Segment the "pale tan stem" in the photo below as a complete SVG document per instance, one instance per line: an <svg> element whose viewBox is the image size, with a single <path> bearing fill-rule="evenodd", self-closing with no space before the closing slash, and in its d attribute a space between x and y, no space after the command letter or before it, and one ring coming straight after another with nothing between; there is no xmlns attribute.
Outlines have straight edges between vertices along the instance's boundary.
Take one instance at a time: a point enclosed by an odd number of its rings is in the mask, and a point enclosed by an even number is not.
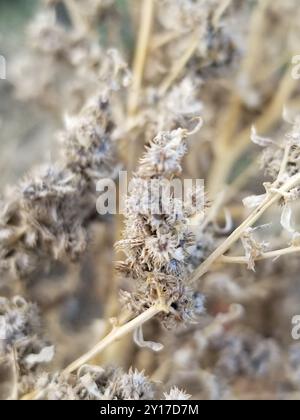
<svg viewBox="0 0 300 420"><path fill-rule="evenodd" d="M271 0L260 0L255 8L251 18L251 31L247 51L244 62L242 68L242 72L248 75L257 75L257 65L263 53L264 43L260 41L264 38L266 12Z"/></svg>
<svg viewBox="0 0 300 420"><path fill-rule="evenodd" d="M257 175L257 173L259 170L258 160L257 159L253 159L249 165L241 171L241 172L234 180L229 186L230 187L226 188L226 192L225 199L223 204L225 204L231 200L242 188L249 180L251 178Z"/></svg>
<svg viewBox="0 0 300 420"><path fill-rule="evenodd" d="M167 32L159 34L158 34L152 37L152 39L150 42L150 50L153 51L158 49L173 41L181 36L180 32L170 31L171 32Z"/></svg>
<svg viewBox="0 0 300 420"><path fill-rule="evenodd" d="M291 94L295 87L295 80L291 77L290 72L290 68L288 68L280 83L279 87L275 96L265 113L254 122L255 127L257 128L258 132L264 133L272 127L282 114L284 105L288 100ZM235 140L235 145L233 152L235 158L240 156L249 144L250 137L250 133L252 124L245 128L241 133Z"/></svg>
<svg viewBox="0 0 300 420"><path fill-rule="evenodd" d="M208 341L212 337L216 336L222 332L226 326L231 324L239 320L243 317L244 313L244 309L242 305L238 304L231 304L228 313L219 313L214 319L211 324L210 324L202 330L202 336Z"/></svg>
<svg viewBox="0 0 300 420"><path fill-rule="evenodd" d="M92 30L88 21L82 15L75 0L64 0L64 2L72 22L74 27L80 32L82 33L91 34Z"/></svg>
<svg viewBox="0 0 300 420"><path fill-rule="evenodd" d="M98 343L89 351L76 360L67 367L62 373L63 375L67 375L75 371L85 364L89 362L96 357L105 349L111 344L120 339L148 321L161 312L168 312L168 307L162 303L157 303L135 318L125 324L121 326L115 326L111 332ZM39 398L37 397L43 393L43 391L34 391L23 396L20 400L33 400Z"/></svg>
<svg viewBox="0 0 300 420"><path fill-rule="evenodd" d="M262 204L255 209L241 225L218 247L194 272L189 281L192 283L196 281L202 277L206 273L207 273L212 264L225 253L229 250L232 245L238 240L246 229L251 226L263 215L266 210L270 207L286 192L293 188L300 183L300 174L296 174L296 175L288 180L278 191L270 192L267 194L266 198Z"/></svg>
<svg viewBox="0 0 300 420"><path fill-rule="evenodd" d="M248 42L248 54L246 55L241 67L241 74L247 74L245 75L256 74L253 69L258 61L258 58L261 52L263 43L259 42L262 38L262 32L264 29L265 11L270 0L262 0L255 9L251 18L249 41ZM219 135L214 143L215 153L218 154L220 159L224 158L224 149L230 148L234 131L238 123L238 119L241 112L241 99L237 92L234 91L227 111L221 121L218 128ZM214 170L212 170L212 177L214 173Z"/></svg>
<svg viewBox="0 0 300 420"><path fill-rule="evenodd" d="M275 181L274 188L275 188L279 185L286 170L287 164L288 164L289 156L291 149L291 144L289 143L288 142L285 146L284 154L282 162L280 168L277 178L276 183Z"/></svg>
<svg viewBox="0 0 300 420"><path fill-rule="evenodd" d="M294 81L290 75L290 69L287 69L286 75L283 78L270 105L264 114L248 127L237 134L234 133L239 123L240 115L242 111L242 101L238 92L234 91L227 112L218 125L217 134L214 144L215 159L211 168L208 184L211 197L214 197L223 187L224 183L226 183L236 161L247 148L250 143L250 135L251 125L255 124L261 133L268 130L277 120L281 115L283 106L288 99L293 88ZM251 20L250 31L248 46L248 52L241 67L241 75L248 77L252 76L252 80L255 74L255 81L259 74L256 69L263 53L263 43L261 42L266 14L267 8L271 0L261 0L254 10ZM273 71L278 71L278 67L272 67Z"/></svg>
<svg viewBox="0 0 300 420"><path fill-rule="evenodd" d="M158 91L160 96L164 95L180 75L184 69L188 62L194 54L199 44L199 38L198 33L194 33L191 38L190 46L180 59L175 63L170 72L162 82L160 86Z"/></svg>
<svg viewBox="0 0 300 420"><path fill-rule="evenodd" d="M232 2L232 0L221 0L220 4L217 7L214 13L213 19L212 22L214 27L217 28L222 17L225 12L229 7Z"/></svg>
<svg viewBox="0 0 300 420"><path fill-rule="evenodd" d="M13 378L13 382L11 394L9 399L12 400L18 400L18 390L19 374L19 370L17 360L17 352L15 348L13 347L11 354L12 366Z"/></svg>
<svg viewBox="0 0 300 420"><path fill-rule="evenodd" d="M208 213L205 217L203 221L201 222L202 217L203 217L201 213L198 213L194 216L191 219L192 224L195 225L200 224L200 231L204 231L207 226L212 222L215 220L222 205L224 204L227 191L225 188L224 192L222 192L218 195L210 208Z"/></svg>
<svg viewBox="0 0 300 420"><path fill-rule="evenodd" d="M141 10L141 19L136 49L133 66L133 80L128 100L128 113L130 117L135 114L137 110L140 92L143 80L144 72L149 45L149 41L151 33L153 21L154 11L154 0L143 0Z"/></svg>
<svg viewBox="0 0 300 420"><path fill-rule="evenodd" d="M154 305L144 312L135 318L124 325L120 326L114 327L112 331L98 343L89 351L85 354L69 365L63 372L65 374L69 374L73 372L94 358L106 348L115 341L123 337L133 331L138 327L142 325L149 320L159 313L166 310L162 305Z"/></svg>
<svg viewBox="0 0 300 420"><path fill-rule="evenodd" d="M224 190L217 195L208 213L201 223L202 214L197 214L193 216L191 220L193 225L199 224L202 231L212 222L216 219L219 211L222 206L226 205L247 182L249 179L257 173L258 167L257 160L253 160L237 177L230 185L225 185ZM238 213L241 214L240 210Z"/></svg>
<svg viewBox="0 0 300 420"><path fill-rule="evenodd" d="M280 83L280 85L275 96L263 115L257 119L244 129L236 136L234 136L234 140L226 152L226 148L221 149L222 153L217 155L212 167L211 175L211 179L209 183L210 196L214 196L226 182L230 174L234 164L247 148L250 144L250 135L252 124L256 127L259 132L263 134L271 128L281 116L284 105L288 100L295 86L295 81L290 74L290 68L288 68Z"/></svg>
<svg viewBox="0 0 300 420"><path fill-rule="evenodd" d="M291 246L286 248L267 252L263 253L256 258L255 257L255 261L259 261L267 259L273 259L277 258L281 256L287 255L295 253L300 252L300 246L296 247L297 246ZM232 264L247 264L248 262L248 258L244 256L226 256L222 255L217 261L218 262Z"/></svg>
<svg viewBox="0 0 300 420"><path fill-rule="evenodd" d="M219 121L217 129L217 136L213 144L215 158L210 173L208 183L208 188L212 197L218 193L226 182L230 171L235 160L236 156L232 157L232 152L234 148L233 144L235 139L234 135L240 118L242 101L239 94L234 90L230 99L228 108L224 116ZM255 9L251 17L250 32L248 44L248 52L241 67L241 75L248 75L253 74L252 69L256 64L261 53L262 45L260 41L262 32L264 27L265 11L266 7L270 0L262 0Z"/></svg>
<svg viewBox="0 0 300 420"><path fill-rule="evenodd" d="M159 89L159 93L162 97L168 90L180 75L184 69L188 62L192 57L196 51L199 44L199 35L197 31L195 31L191 38L190 46L180 59L175 63L170 72L162 82ZM214 25L217 26L221 17L225 11L229 6L232 0L224 0L215 11L214 20ZM171 37L170 40L173 40L176 35L171 33ZM169 42L169 38L166 36L166 42ZM165 41L163 38L163 44Z"/></svg>

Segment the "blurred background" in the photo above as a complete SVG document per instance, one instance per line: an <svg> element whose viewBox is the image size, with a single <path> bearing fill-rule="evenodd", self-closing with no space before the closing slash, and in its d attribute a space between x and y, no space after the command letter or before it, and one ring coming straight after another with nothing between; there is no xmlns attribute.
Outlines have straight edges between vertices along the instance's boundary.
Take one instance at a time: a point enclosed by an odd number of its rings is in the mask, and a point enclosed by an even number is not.
<svg viewBox="0 0 300 420"><path fill-rule="evenodd" d="M38 0L0 0L0 54L7 59L7 80L0 83L0 165L1 177L0 182L2 186L15 181L25 174L33 164L51 158L52 151L55 146L54 135L57 129L62 127L62 115L55 115L32 101L21 101L17 99L13 84L14 63L17 57L23 55L24 49L28 48L27 27L43 1ZM113 8L104 19L100 21L97 27L99 40L103 46L117 45L124 55L126 59L130 60L133 53L136 21L135 8L138 12L138 3L133 2L129 5L128 0L115 0ZM65 24L69 25L69 19L64 6L61 4L57 7L59 19ZM35 76L31 71L29 78L34 80ZM60 91L61 101L65 92ZM26 72L21 76L26 79Z"/></svg>
<svg viewBox="0 0 300 420"><path fill-rule="evenodd" d="M291 60L300 50L300 0L245 0L219 1L226 7L216 19L216 28L212 30L210 6L215 2L203 0L202 4L209 4L207 15L200 8L193 14L178 6L195 1L158 1L155 5L151 38L135 111L127 120L126 107L131 90L122 92L113 107L120 137L120 165L133 170L144 147L160 129L171 129L201 113L205 126L189 141L189 153L184 162L184 175L188 178L204 178L209 202L216 203L216 213L196 239L195 253L191 262L191 272L243 221L249 212L241 203L245 197L264 192L263 182L272 179L259 159L262 149L250 141L251 126L255 125L259 134L281 141L289 126L281 119L284 105L294 117L300 110L300 83L291 77ZM233 394L260 397L260 393L275 399L282 389L284 395L299 393L300 373L291 379L292 364L287 362L291 344L291 317L300 310L299 255L295 254L275 261L269 260L257 264L255 272L242 265L217 265L197 287L207 296L207 314L197 327L193 325L174 333L164 331L156 320L146 325L145 335L165 344L165 350L158 354L135 345L131 336L104 352L98 363L114 363L127 369L132 365L145 370L162 383L175 383L197 396L213 399L220 397L229 383ZM7 59L7 81L0 80L0 190L15 184L37 164L54 161L58 153L56 133L63 128L66 115L76 113L84 103L80 89L82 80L87 86L87 94L95 92L93 69L99 50L82 41L92 60L82 77L80 65L67 68L60 58L59 37L55 37L57 28L49 22L53 44L48 42L47 32L36 18L39 10L55 4L56 21L70 28L70 18L63 3L55 0L0 0L0 54ZM114 272L114 242L121 237L123 218L94 218L91 223L91 242L79 265L70 262L56 263L19 284L20 292L40 306L50 339L57 345L55 367L59 369L89 349L110 328L108 320L120 312L119 289L129 285ZM132 69L143 19L142 0L104 0L90 41L104 50L115 46ZM274 206L260 222L269 225L267 229L258 231L259 241L270 241L274 248L286 246L291 237L280 226L281 206ZM231 303L239 303L244 306L247 316L229 321L223 337L215 339L212 328L205 330L209 336L208 353L204 358L202 328L212 325L218 313L228 313ZM73 46L76 54L86 52L76 40ZM2 290L9 296L12 288L9 279ZM239 256L245 251L240 243L232 251ZM228 192L219 203L215 199L221 191ZM75 101L69 101L72 88L78 94ZM296 351L300 366L300 345ZM46 49L57 48L52 55Z"/></svg>
<svg viewBox="0 0 300 420"><path fill-rule="evenodd" d="M26 172L33 163L45 157L45 152L51 145L51 136L44 135L55 127L55 122L49 116L33 105L16 100L11 81L11 67L13 57L25 47L26 41L25 32L26 26L34 14L39 0L0 0L0 54L6 58L7 62L7 82L1 81L0 86L0 143L1 151L0 155L1 185L5 185L9 182L13 182Z"/></svg>

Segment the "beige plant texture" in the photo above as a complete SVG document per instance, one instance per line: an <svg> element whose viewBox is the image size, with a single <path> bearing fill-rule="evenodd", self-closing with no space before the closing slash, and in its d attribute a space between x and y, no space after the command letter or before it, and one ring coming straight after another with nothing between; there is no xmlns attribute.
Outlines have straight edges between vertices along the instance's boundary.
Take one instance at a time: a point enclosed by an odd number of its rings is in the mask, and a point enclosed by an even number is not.
<svg viewBox="0 0 300 420"><path fill-rule="evenodd" d="M300 105L300 5L298 0L30 0L0 3L0 400L161 400L300 400ZM185 181L201 181L188 190L178 196L176 186L186 186ZM107 210L112 197L114 211L99 211L100 202ZM124 191L121 174L130 182Z"/></svg>

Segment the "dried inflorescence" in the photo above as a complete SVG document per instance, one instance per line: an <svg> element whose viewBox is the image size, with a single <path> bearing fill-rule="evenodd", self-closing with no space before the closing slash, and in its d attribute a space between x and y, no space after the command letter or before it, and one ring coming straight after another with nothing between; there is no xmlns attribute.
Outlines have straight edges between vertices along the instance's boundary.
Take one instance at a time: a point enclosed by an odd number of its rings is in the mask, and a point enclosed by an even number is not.
<svg viewBox="0 0 300 420"><path fill-rule="evenodd" d="M210 225L204 229L206 230L196 233L195 242L191 248L189 252L188 263L188 271L191 273L202 263L206 260L207 257L211 254L215 247L216 241L216 237L214 230Z"/></svg>
<svg viewBox="0 0 300 420"><path fill-rule="evenodd" d="M255 398L264 399L293 399L299 393L299 344L295 343L289 346L284 346L276 339L263 336L257 333L252 329L242 324L235 328L227 328L222 331L217 329L205 330L205 336L199 329L195 334L193 343L184 341L174 354L174 368L170 380L182 386L195 385L199 393L196 398L213 400L228 399L251 399ZM257 394L258 389L262 390Z"/></svg>
<svg viewBox="0 0 300 420"><path fill-rule="evenodd" d="M248 269L255 271L255 259L259 258L262 254L263 252L267 250L269 244L265 242L261 242L257 241L254 237L254 233L255 229L251 228L247 228L241 237L241 241L245 252L245 256L247 260Z"/></svg>
<svg viewBox="0 0 300 420"><path fill-rule="evenodd" d="M190 321L198 314L203 313L203 297L192 291L186 284L186 266L190 247L194 240L188 224L190 218L195 210L192 199L188 202L178 198L170 191L167 195L166 188L172 179L181 173L181 161L186 151L187 130L179 129L169 132L161 132L150 145L141 161L135 177L130 186L130 194L127 202L126 219L126 226L124 232L124 239L118 243L118 248L124 251L127 257L126 261L118 264L118 269L136 281L136 289L133 294L123 293L123 301L136 312L140 312L158 301L164 302L173 309L168 315L161 315L165 326L171 328L178 323L184 321Z"/></svg>
<svg viewBox="0 0 300 420"><path fill-rule="evenodd" d="M267 198L269 193L278 193L280 202L283 206L281 213L281 225L284 233L288 234L291 238L289 246L292 248L298 245L299 234L296 227L293 223L293 204L299 197L299 186L296 185L285 192L280 191L281 187L295 178L299 172L300 152L300 120L298 116L292 119L287 116L285 111L284 115L285 119L292 125L292 129L277 142L270 138L259 136L253 126L252 128L251 139L256 144L264 148L262 156L262 165L267 175L271 176L272 181L264 184L266 190L265 194L250 196L244 199L243 204L249 208L259 208ZM254 228L249 228L245 229L241 237L247 263L249 269L255 270L255 261L261 258L270 246L270 244L264 240L258 241L254 236L254 232L266 226L257 226Z"/></svg>
<svg viewBox="0 0 300 420"><path fill-rule="evenodd" d="M120 399L125 400L142 400L153 399L154 395L154 388L149 381L149 379L145 377L144 373L137 370L130 369L129 373L122 374L118 379L116 388L118 389L117 394L120 395Z"/></svg>
<svg viewBox="0 0 300 420"><path fill-rule="evenodd" d="M210 77L215 74L216 70L221 69L224 71L234 63L237 56L241 54L243 46L241 44L240 38L244 29L239 27L238 33L234 33L229 29L234 21L242 18L245 11L238 0L231 6L231 2L210 0L180 0L175 2L171 0L157 1L158 14L157 12L157 24L160 28L160 32L174 34L170 38L170 42L160 51L161 55L157 54L153 61L157 60L156 65L157 73L161 73L167 69L169 62L173 63L177 60L195 43L194 59L188 71L192 73L196 71L206 77ZM194 73L194 80L198 75Z"/></svg>
<svg viewBox="0 0 300 420"><path fill-rule="evenodd" d="M188 400L192 397L190 395L185 392L186 391L181 390L175 386L167 393L164 393L165 400Z"/></svg>
<svg viewBox="0 0 300 420"><path fill-rule="evenodd" d="M60 111L68 111L72 113L77 113L85 102L94 94L95 89L99 89L99 81L105 89L116 89L121 84L129 85L130 76L127 66L117 51L112 49L105 51L93 36L89 36L82 28L76 26L76 22L70 27L60 22L55 12L55 8L50 5L38 13L35 19L28 27L28 42L30 49L25 54L18 58L14 66L14 71L12 76L15 87L17 97L23 100L34 100L56 112L59 103L61 107ZM82 15L82 11L90 16L82 16L88 28L90 17L97 18L93 11L97 7L101 10L105 3L89 0L93 5L93 10L84 3L78 4L79 9L75 15ZM118 78L117 73L123 72L122 76ZM29 75L35 74L34 79ZM25 81L23 74L27 74ZM63 90L63 97L60 95Z"/></svg>
<svg viewBox="0 0 300 420"><path fill-rule="evenodd" d="M60 138L62 149L63 160L66 167L77 179L78 184L83 183L83 189L90 189L93 194L96 183L102 178L111 177L115 163L115 152L112 139L112 134L115 127L111 113L110 101L106 96L101 94L93 99L84 109L79 118L67 119L65 132L61 134Z"/></svg>
<svg viewBox="0 0 300 420"><path fill-rule="evenodd" d="M291 125L292 123L292 128L285 136L281 137L280 141L276 141L268 138L257 135L255 128L252 128L252 134L251 138L254 143L264 148L262 156L262 166L265 170L266 174L270 175L275 180L280 172L281 165L285 155L285 151L287 147L289 148L287 156L286 163L284 170L281 174L281 182L285 181L289 177L294 175L299 172L300 152L300 117L293 118L283 115Z"/></svg>
<svg viewBox="0 0 300 420"><path fill-rule="evenodd" d="M232 380L240 376L248 376L252 378L267 378L272 379L275 373L279 371L281 352L275 340L270 339L266 339L250 332L240 332L234 333L234 332L222 338L221 342L214 344L213 348L218 351L218 358L215 367L217 374L224 379Z"/></svg>
<svg viewBox="0 0 300 420"><path fill-rule="evenodd" d="M72 260L77 260L86 250L88 232L86 228L89 221L93 219L96 209L96 182L102 178L114 177L115 171L115 155L112 139L112 133L114 126L111 116L109 102L106 96L99 95L85 107L80 116L69 121L65 132L61 134L62 154L60 161L56 165L50 165L39 168L20 183L19 187L12 192L2 203L1 212L0 232L2 238L0 246L1 254L1 269L10 270L18 276L25 277L45 264L49 263L54 259L63 259L66 255Z"/></svg>
<svg viewBox="0 0 300 420"><path fill-rule="evenodd" d="M37 391L35 399L46 400L151 400L155 398L156 386L143 373L136 370L131 369L126 374L121 368L108 368L104 369L101 367L85 365L75 374L66 375L58 373L53 375L45 374L41 376L38 382ZM182 400L190 399L189 395L175 387L168 393L164 393L164 399Z"/></svg>
<svg viewBox="0 0 300 420"><path fill-rule="evenodd" d="M146 130L146 138L150 140L155 136L157 132L164 130L174 130L177 126L188 127L191 120L198 118L202 114L203 108L203 104L199 97L199 93L201 90L201 81L190 76L187 76L180 81L168 92L163 96L159 95L156 89L149 87L145 95L145 102L141 105L141 109L136 123L143 124Z"/></svg>
<svg viewBox="0 0 300 420"><path fill-rule="evenodd" d="M152 399L154 394L154 388L147 377L141 372L130 369L128 373L124 373L121 369L110 368L104 369L100 367L85 365L75 374L66 375L58 373L53 375L45 375L40 378L37 389L38 393L36 398L46 400L137 400Z"/></svg>
<svg viewBox="0 0 300 420"><path fill-rule="evenodd" d="M171 377L171 381L184 386L193 386L195 380L199 399L210 399L208 400L251 398L253 390L253 384L257 388L262 386L262 397L273 395L279 398L289 398L292 392L299 392L299 370L297 366L299 359L299 344L296 343L290 346L283 346L278 340L258 334L255 330L241 323L241 317L237 317L236 310L231 313L220 315L203 331L197 330L191 341L182 340L180 348L176 342L176 350L173 357L174 368ZM232 324L236 324L235 328Z"/></svg>
<svg viewBox="0 0 300 420"><path fill-rule="evenodd" d="M300 349L298 343L291 343L291 318L299 309L299 231L297 214L299 205L300 119L283 115L293 128L284 137L279 120L283 105L293 113L297 105L299 58L296 54L299 36L299 6L297 0L155 0L135 2L104 0L43 0L37 14L27 28L26 46L10 66L9 82L14 84L16 96L46 109L53 123L65 115L65 131L59 134L59 160L30 172L16 187L4 193L0 203L0 286L6 296L21 293L34 297L39 303L58 356L52 362L54 348L45 338L36 307L20 298L0 299L0 395L10 399L81 400L138 400L159 397L166 400L211 399L300 398ZM112 245L119 236L119 220L114 217L100 218L108 223L96 225L96 184L103 178L113 179L122 165L133 171L144 143L148 146L129 186L123 239L116 245L127 257L116 265L123 276L120 295L125 311L118 314L118 279L111 273ZM195 191L183 199L175 193L177 176L187 179L204 178L212 206L203 216L195 205ZM134 82L127 92L120 89L129 85L131 74L117 50L106 47L115 44L133 61ZM257 145L263 148L261 167L271 182L262 183L254 161ZM99 351L103 367L82 365L98 358L88 358ZM99 336L107 330L107 318L112 320L113 330L98 343ZM200 135L191 127L200 120L199 114L205 123ZM116 159L115 140L119 140L124 162ZM135 366L128 371L108 367L112 361L120 366ZM43 131L32 137L42 141L49 124L42 124ZM147 322L154 313L160 324L171 331L163 331L156 322ZM11 139L15 138L21 124L14 121ZM201 294L194 287L191 280L201 279ZM8 125L8 118L0 118L1 129ZM26 278L26 282L11 282L11 277ZM183 163L190 134L189 154ZM83 256L82 264L69 264ZM255 145L248 144L252 125L252 140ZM145 341L142 329L152 341ZM45 371L50 361L52 373ZM157 382L152 383L142 370ZM73 357L78 359L66 368Z"/></svg>
<svg viewBox="0 0 300 420"><path fill-rule="evenodd" d="M13 375L12 381L13 383L12 388L16 388L16 397L32 390L37 379L43 370L45 365L53 360L54 352L54 348L44 337L38 310L36 305L27 302L22 298L17 296L9 300L10 299L0 298L0 357L9 361Z"/></svg>
<svg viewBox="0 0 300 420"><path fill-rule="evenodd" d="M286 366L286 376L287 380L286 381L289 386L295 391L299 391L300 387L300 347L299 343L295 343L290 346L288 353L287 361Z"/></svg>
<svg viewBox="0 0 300 420"><path fill-rule="evenodd" d="M36 305L28 303L21 297L17 296L10 300L2 297L0 301L1 327L1 351L2 355L8 352L18 344L26 339L34 337L41 328L38 312Z"/></svg>

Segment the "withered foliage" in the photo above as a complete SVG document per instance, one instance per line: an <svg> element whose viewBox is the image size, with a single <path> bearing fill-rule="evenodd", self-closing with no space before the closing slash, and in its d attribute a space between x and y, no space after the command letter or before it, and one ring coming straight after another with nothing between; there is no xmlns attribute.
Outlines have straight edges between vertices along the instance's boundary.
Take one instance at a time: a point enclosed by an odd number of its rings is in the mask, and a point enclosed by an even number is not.
<svg viewBox="0 0 300 420"><path fill-rule="evenodd" d="M151 400L300 399L300 345L297 341L300 302L299 261L300 244L299 211L300 185L300 158L299 61L300 9L298 0L62 0L42 0L24 31L24 46L19 45L10 58L9 81L1 81L0 93L8 97L14 112L0 116L1 133L10 133L1 144L0 169L5 168L5 157L14 154L14 142L19 136L24 144L29 135L18 120L21 112L37 121L25 152L30 156L35 146L45 145L44 162L37 162L32 155L32 165L16 184L1 185L0 222L0 398L44 400ZM97 214L98 182L114 182L118 194L118 173L127 169L129 182L124 214ZM205 179L204 186L192 188L185 197L176 195L176 181ZM14 155L18 164L22 153ZM199 193L203 200L195 205Z"/></svg>

